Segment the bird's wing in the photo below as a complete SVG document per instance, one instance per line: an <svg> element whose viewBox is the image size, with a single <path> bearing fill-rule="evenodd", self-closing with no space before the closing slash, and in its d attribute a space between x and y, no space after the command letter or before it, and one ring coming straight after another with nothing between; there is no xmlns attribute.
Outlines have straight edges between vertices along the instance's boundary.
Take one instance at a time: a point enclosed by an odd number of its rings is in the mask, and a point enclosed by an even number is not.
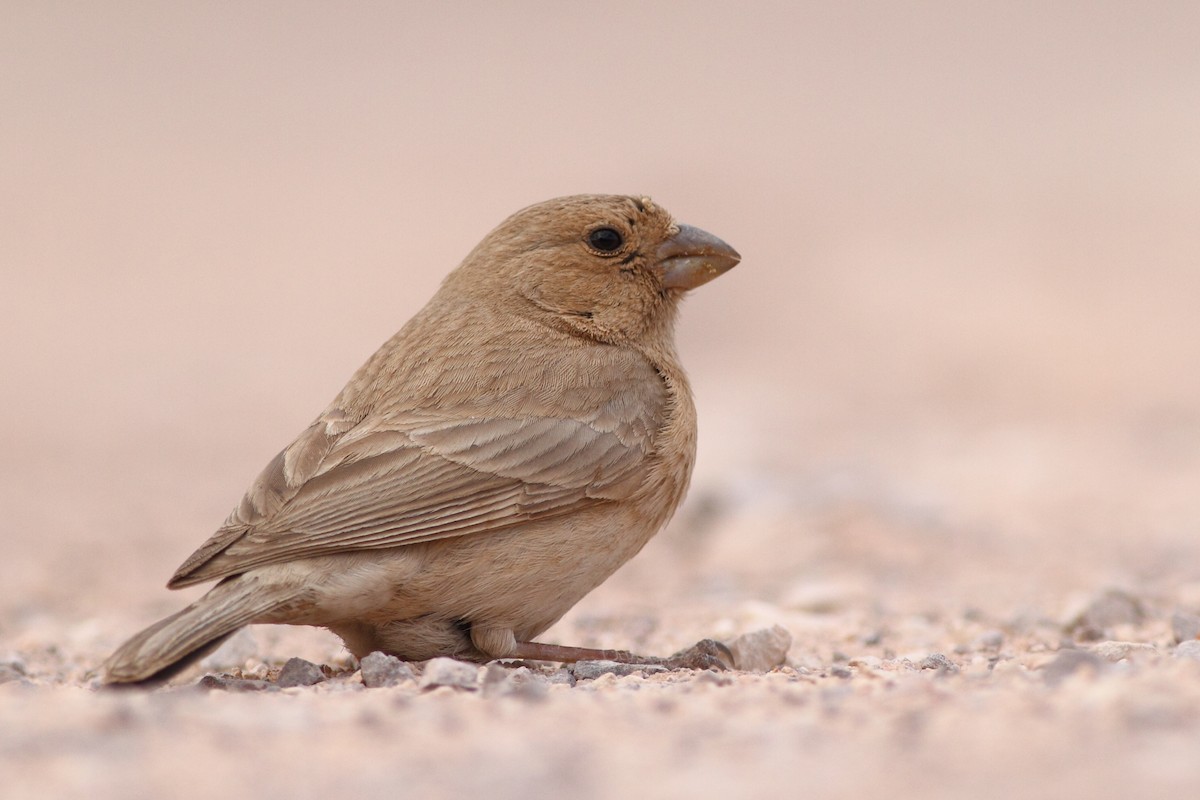
<svg viewBox="0 0 1200 800"><path fill-rule="evenodd" d="M334 413L318 420L267 466L222 528L180 567L168 586L181 587L241 572L252 567L348 550L385 548L507 528L520 523L566 514L592 504L629 497L643 483L652 432L648 427L603 419L588 421L537 416L498 418L472 416L413 419L381 429L348 421Z"/></svg>

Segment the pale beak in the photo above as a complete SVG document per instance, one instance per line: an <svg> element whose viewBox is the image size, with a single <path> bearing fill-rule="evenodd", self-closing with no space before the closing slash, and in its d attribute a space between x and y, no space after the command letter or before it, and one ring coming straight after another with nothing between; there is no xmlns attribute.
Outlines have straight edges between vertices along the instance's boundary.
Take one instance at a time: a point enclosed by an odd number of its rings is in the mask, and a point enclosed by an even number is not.
<svg viewBox="0 0 1200 800"><path fill-rule="evenodd" d="M679 225L679 232L661 244L655 253L664 288L687 290L693 289L724 273L740 262L740 254L722 240L700 229L686 225Z"/></svg>

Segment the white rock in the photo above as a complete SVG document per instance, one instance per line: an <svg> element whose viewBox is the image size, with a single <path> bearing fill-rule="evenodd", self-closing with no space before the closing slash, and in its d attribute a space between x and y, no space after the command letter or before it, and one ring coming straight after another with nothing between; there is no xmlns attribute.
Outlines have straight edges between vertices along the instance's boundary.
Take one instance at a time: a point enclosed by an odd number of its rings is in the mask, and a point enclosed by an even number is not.
<svg viewBox="0 0 1200 800"><path fill-rule="evenodd" d="M369 688L376 688L394 686L410 680L416 680L416 675L408 664L395 657L378 651L370 653L360 661L360 676L363 684Z"/></svg>
<svg viewBox="0 0 1200 800"><path fill-rule="evenodd" d="M1200 660L1200 639L1193 639L1182 642L1175 648L1174 655L1178 658L1186 658Z"/></svg>
<svg viewBox="0 0 1200 800"><path fill-rule="evenodd" d="M734 657L734 668L744 671L765 672L784 663L792 643L792 636L783 626L776 625L771 628L755 631L739 636L727 644Z"/></svg>
<svg viewBox="0 0 1200 800"><path fill-rule="evenodd" d="M1157 651L1154 645L1146 643L1118 641L1104 641L1089 648L1090 651L1107 661L1114 662L1126 659L1132 656L1153 654Z"/></svg>

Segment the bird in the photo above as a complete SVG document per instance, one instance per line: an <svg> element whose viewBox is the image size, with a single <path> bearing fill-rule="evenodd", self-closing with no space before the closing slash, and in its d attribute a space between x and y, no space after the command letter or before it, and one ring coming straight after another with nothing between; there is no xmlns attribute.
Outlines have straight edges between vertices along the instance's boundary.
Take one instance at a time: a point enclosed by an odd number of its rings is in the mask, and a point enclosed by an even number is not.
<svg viewBox="0 0 1200 800"><path fill-rule="evenodd" d="M328 407L263 469L223 525L179 567L166 585L172 589L217 581L204 596L124 642L100 667L103 684L138 684L168 680L250 623L322 626L337 635L357 660L377 650L412 662L445 656L476 662L511 659L570 662L599 656L641 664L650 660L622 650L598 650L539 642L535 639L636 553L665 525L685 495L695 461L697 429L695 404L673 340L681 297L740 263L740 254L716 236L681 223L646 196L574 195L532 205L512 215L488 234L444 280L429 302L358 369ZM664 663L729 666L727 649L707 639Z"/></svg>

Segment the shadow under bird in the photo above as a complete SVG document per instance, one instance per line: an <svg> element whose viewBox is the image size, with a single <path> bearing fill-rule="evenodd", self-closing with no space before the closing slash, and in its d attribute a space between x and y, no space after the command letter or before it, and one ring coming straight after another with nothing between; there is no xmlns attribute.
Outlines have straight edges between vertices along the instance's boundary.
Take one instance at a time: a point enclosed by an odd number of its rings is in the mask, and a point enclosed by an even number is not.
<svg viewBox="0 0 1200 800"><path fill-rule="evenodd" d="M568 662L591 658L699 667L728 665L728 652L711 640L667 659L535 642L536 638L637 552L662 528L684 496L695 460L696 412L672 339L680 297L736 265L741 256L722 240L680 223L647 198L584 194L538 203L511 216L485 238L447 278L428 304L366 362L318 418L268 464L221 528L180 566L167 585L172 589L217 580L205 596L126 641L102 666L106 684L162 680L202 656L246 624L277 623L322 626L337 634L356 658L378 650L410 661L446 656L477 661L512 658Z"/></svg>

